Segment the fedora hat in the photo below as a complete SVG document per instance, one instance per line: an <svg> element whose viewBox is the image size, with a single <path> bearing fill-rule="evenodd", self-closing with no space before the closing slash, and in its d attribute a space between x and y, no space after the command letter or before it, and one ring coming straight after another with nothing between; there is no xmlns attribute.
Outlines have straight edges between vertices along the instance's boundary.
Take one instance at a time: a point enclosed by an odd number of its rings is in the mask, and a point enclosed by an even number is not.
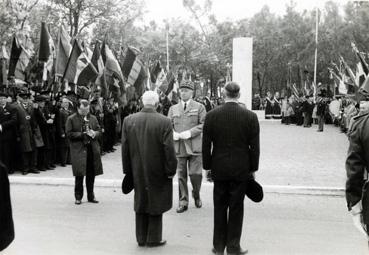
<svg viewBox="0 0 369 255"><path fill-rule="evenodd" d="M122 182L122 190L123 194L128 194L134 189L133 178L132 174L130 173L131 174L126 174Z"/></svg>
<svg viewBox="0 0 369 255"><path fill-rule="evenodd" d="M263 189L261 185L253 178L252 178L248 180L246 186L246 192L245 192L248 198L257 203L261 202L263 199L264 194L263 193Z"/></svg>

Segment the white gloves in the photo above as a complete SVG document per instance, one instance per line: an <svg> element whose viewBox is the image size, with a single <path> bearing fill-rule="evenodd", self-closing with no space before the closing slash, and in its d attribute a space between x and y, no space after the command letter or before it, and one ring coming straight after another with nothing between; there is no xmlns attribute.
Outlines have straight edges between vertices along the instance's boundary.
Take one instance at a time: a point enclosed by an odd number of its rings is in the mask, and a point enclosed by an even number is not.
<svg viewBox="0 0 369 255"><path fill-rule="evenodd" d="M180 139L185 140L191 138L191 132L188 130L180 133L178 133L174 131L173 133L173 137L174 141L176 141Z"/></svg>
<svg viewBox="0 0 369 255"><path fill-rule="evenodd" d="M178 133L174 131L173 134L173 140L175 141L179 140L179 133Z"/></svg>
<svg viewBox="0 0 369 255"><path fill-rule="evenodd" d="M354 225L359 231L360 232L367 238L368 238L368 236L364 228L362 220L362 204L360 200L355 206L353 206L350 212L351 212L352 217Z"/></svg>

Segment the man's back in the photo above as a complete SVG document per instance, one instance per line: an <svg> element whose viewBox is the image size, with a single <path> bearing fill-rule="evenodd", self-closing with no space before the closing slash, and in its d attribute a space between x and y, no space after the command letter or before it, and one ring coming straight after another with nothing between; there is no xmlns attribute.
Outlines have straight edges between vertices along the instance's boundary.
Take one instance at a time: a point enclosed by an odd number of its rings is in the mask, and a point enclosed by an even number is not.
<svg viewBox="0 0 369 255"><path fill-rule="evenodd" d="M250 173L258 170L259 158L259 125L257 115L233 102L229 102L224 105L209 112L205 119L203 138L203 161L204 169L211 169L214 180L246 180ZM213 147L211 151L211 144Z"/></svg>

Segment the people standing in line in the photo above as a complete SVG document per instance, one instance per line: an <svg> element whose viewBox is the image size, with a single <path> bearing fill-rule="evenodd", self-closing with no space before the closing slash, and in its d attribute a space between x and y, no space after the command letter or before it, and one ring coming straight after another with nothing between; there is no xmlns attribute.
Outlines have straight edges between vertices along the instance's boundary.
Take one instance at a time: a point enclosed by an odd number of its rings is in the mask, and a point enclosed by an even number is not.
<svg viewBox="0 0 369 255"><path fill-rule="evenodd" d="M86 176L87 200L92 203L98 203L95 197L94 190L94 186L95 176L103 174L103 169L100 154L100 147L97 139L101 134L100 127L96 118L94 115L90 114L90 106L88 100L79 100L77 107L77 112L68 117L66 124L66 131L70 144L70 150L73 174L75 177L75 188L74 192L75 196L75 204L80 205L83 197L83 184L84 176Z"/></svg>
<svg viewBox="0 0 369 255"><path fill-rule="evenodd" d="M17 95L17 102L14 104L16 109L18 122L17 130L19 139L19 146L21 151L22 159L22 165L21 170L23 175L30 173L39 174L40 172L36 169L36 165L35 150L34 131L36 127L36 123L33 117L31 102L30 98L31 94L27 92L22 92Z"/></svg>
<svg viewBox="0 0 369 255"><path fill-rule="evenodd" d="M205 170L211 170L214 183L213 195L214 213L213 253L222 255L227 248L227 254L246 254L248 250L243 250L240 245L240 240L242 232L244 209L243 204L248 180L254 178L254 173L258 170L260 150L259 132L259 122L256 114L238 105L238 101L240 94L240 86L234 82L230 82L225 85L225 105L217 108L209 112L206 117L204 125L202 146L203 150L203 165Z"/></svg>
<svg viewBox="0 0 369 255"><path fill-rule="evenodd" d="M202 131L204 120L205 120L206 110L204 106L196 101L192 100L194 88L193 82L186 80L181 83L180 88L179 87L181 100L178 104L173 105L169 110L168 116L172 123L174 129L173 136L176 154L178 161L177 171L179 187L179 206L176 211L180 213L184 212L188 209L189 199L187 181L189 175L193 190L191 191L197 208L202 208L202 202L200 196L200 192L202 180L202 150L201 146L202 142Z"/></svg>
<svg viewBox="0 0 369 255"><path fill-rule="evenodd" d="M133 181L134 190L135 194L134 199L134 205L136 225L136 238L139 246L159 246L163 245L167 242L162 239L162 219L163 213L171 209L173 200L173 194L172 179L176 172L177 161L174 149L172 124L168 118L156 112L156 108L159 102L159 98L156 92L152 91L146 91L142 97L144 107L140 112L125 117L122 130L122 151L123 171L125 175Z"/></svg>

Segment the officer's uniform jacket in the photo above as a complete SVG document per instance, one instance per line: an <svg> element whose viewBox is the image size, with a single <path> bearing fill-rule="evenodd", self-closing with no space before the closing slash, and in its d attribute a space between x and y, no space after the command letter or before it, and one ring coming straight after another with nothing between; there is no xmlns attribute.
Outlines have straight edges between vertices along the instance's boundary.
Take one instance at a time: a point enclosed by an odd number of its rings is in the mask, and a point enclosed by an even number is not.
<svg viewBox="0 0 369 255"><path fill-rule="evenodd" d="M206 112L205 107L201 104L193 100L189 100L185 111L182 101L175 105L171 106L168 113L168 117L170 118L175 132L180 133L189 130L191 134L190 138L185 140L179 139L181 140L174 141L174 144L177 157L183 157L192 155L196 156L201 155L202 149L202 134L203 124L205 120Z"/></svg>

